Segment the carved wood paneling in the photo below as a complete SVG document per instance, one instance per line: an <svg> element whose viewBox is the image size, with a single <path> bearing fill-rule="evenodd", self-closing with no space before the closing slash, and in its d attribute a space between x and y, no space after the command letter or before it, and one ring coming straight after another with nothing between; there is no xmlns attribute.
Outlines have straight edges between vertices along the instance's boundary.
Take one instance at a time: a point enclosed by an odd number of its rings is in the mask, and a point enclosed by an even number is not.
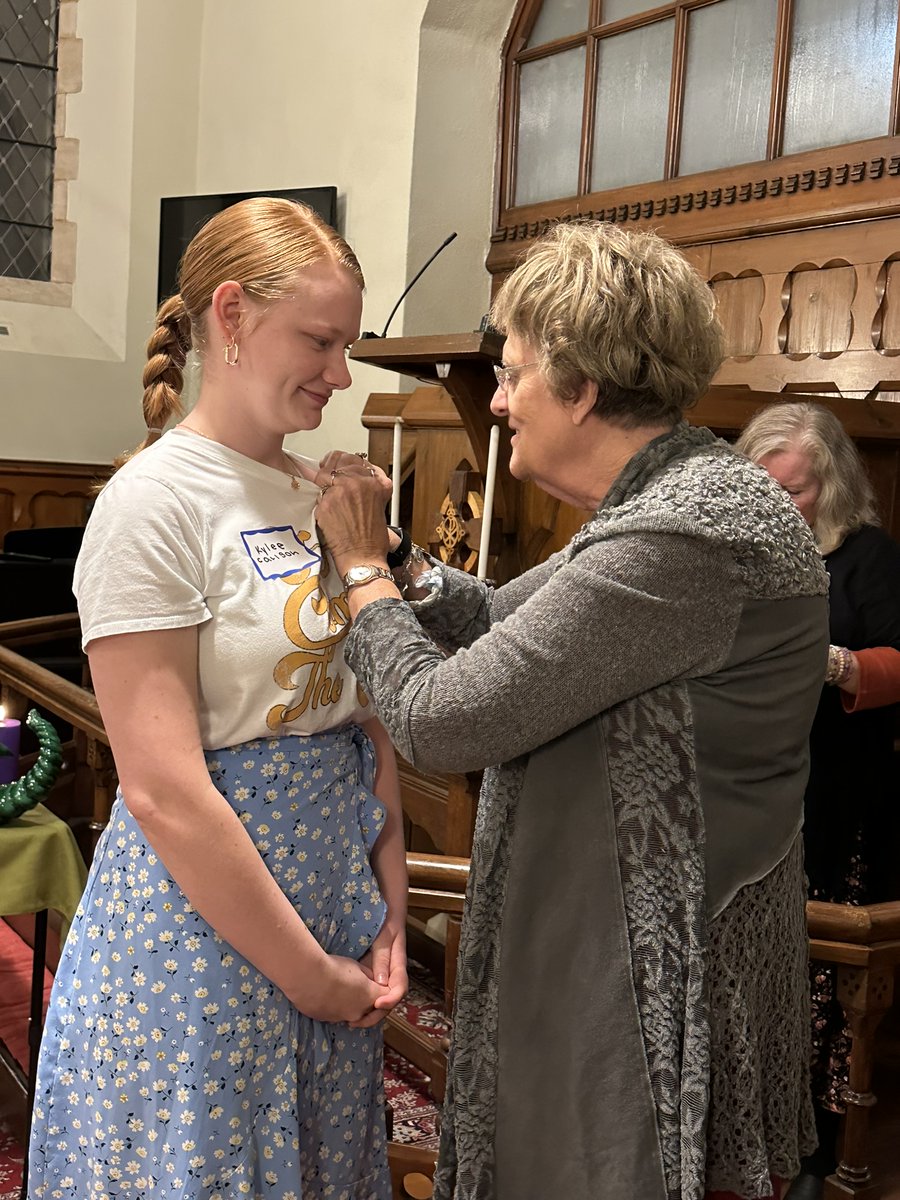
<svg viewBox="0 0 900 1200"><path fill-rule="evenodd" d="M817 391L860 399L871 393L900 400L900 218L881 221L760 236L687 249L686 254L712 285L726 333L728 355L714 381L715 385L743 385L756 391Z"/></svg>
<svg viewBox="0 0 900 1200"><path fill-rule="evenodd" d="M487 264L491 274L506 274L527 249L553 222L592 218L636 228L650 228L678 245L755 236L761 232L797 229L900 214L900 138L887 137L835 148L825 148L745 167L732 168L562 200L501 211L492 238Z"/></svg>
<svg viewBox="0 0 900 1200"><path fill-rule="evenodd" d="M848 349L852 328L851 305L856 289L856 276L853 266L844 265L829 267L797 267L790 275L790 298L785 320L787 336L786 353L798 355L813 354L840 354Z"/></svg>
<svg viewBox="0 0 900 1200"><path fill-rule="evenodd" d="M896 353L895 347L900 346L900 261L895 260L885 263L877 281L880 293L880 300L873 324L876 344L879 350Z"/></svg>
<svg viewBox="0 0 900 1200"><path fill-rule="evenodd" d="M0 539L10 530L86 524L95 484L109 475L109 464L32 462L15 460L0 460Z"/></svg>
<svg viewBox="0 0 900 1200"><path fill-rule="evenodd" d="M761 313L765 295L765 284L761 275L754 271L738 279L724 278L712 281L711 286L716 298L718 315L724 329L726 354L730 357L751 357L759 351L762 333Z"/></svg>

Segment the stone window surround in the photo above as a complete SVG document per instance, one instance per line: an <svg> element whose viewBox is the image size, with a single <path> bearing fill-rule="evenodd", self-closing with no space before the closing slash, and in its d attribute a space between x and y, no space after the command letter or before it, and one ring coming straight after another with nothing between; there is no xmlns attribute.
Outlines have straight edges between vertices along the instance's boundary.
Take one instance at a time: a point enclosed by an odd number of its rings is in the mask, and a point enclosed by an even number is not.
<svg viewBox="0 0 900 1200"><path fill-rule="evenodd" d="M29 280L0 276L0 300L67 307L72 305L76 257L76 225L68 219L68 184L78 176L78 140L65 136L67 97L82 90L83 43L76 35L78 0L60 0L59 10L56 105L54 130L56 141L54 164L51 249L51 277L49 281Z"/></svg>

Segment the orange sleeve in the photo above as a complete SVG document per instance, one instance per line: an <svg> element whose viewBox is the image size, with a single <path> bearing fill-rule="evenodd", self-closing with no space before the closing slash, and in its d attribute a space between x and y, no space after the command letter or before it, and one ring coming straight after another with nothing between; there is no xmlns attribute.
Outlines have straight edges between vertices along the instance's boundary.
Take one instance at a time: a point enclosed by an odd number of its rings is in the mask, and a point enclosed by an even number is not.
<svg viewBox="0 0 900 1200"><path fill-rule="evenodd" d="M856 695L841 691L842 707L847 713L885 706L900 701L900 652L892 647L877 647L854 652L859 671L859 685Z"/></svg>

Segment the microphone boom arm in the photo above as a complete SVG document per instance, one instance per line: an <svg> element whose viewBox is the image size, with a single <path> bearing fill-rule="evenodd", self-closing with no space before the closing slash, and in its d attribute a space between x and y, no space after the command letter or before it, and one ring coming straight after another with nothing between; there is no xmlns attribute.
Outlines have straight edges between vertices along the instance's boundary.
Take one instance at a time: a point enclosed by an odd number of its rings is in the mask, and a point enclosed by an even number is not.
<svg viewBox="0 0 900 1200"><path fill-rule="evenodd" d="M452 232L441 244L429 258L408 284L397 301L386 322L380 338L386 337L387 330L400 305L414 285L434 260L457 236L457 232Z"/></svg>

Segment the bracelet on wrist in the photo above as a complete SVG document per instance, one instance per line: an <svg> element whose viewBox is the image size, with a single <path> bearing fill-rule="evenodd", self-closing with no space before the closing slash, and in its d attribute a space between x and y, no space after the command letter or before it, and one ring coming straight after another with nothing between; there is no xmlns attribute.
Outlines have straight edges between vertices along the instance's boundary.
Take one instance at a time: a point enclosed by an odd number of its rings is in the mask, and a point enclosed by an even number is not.
<svg viewBox="0 0 900 1200"><path fill-rule="evenodd" d="M386 559L388 566L393 570L401 568L406 562L410 554L412 547L411 537L408 531L399 527L388 526L389 530L396 534L399 539L399 544L395 549L388 552Z"/></svg>
<svg viewBox="0 0 900 1200"><path fill-rule="evenodd" d="M846 647L830 645L828 651L828 658L825 679L826 684L840 687L849 680L854 665L852 652Z"/></svg>

